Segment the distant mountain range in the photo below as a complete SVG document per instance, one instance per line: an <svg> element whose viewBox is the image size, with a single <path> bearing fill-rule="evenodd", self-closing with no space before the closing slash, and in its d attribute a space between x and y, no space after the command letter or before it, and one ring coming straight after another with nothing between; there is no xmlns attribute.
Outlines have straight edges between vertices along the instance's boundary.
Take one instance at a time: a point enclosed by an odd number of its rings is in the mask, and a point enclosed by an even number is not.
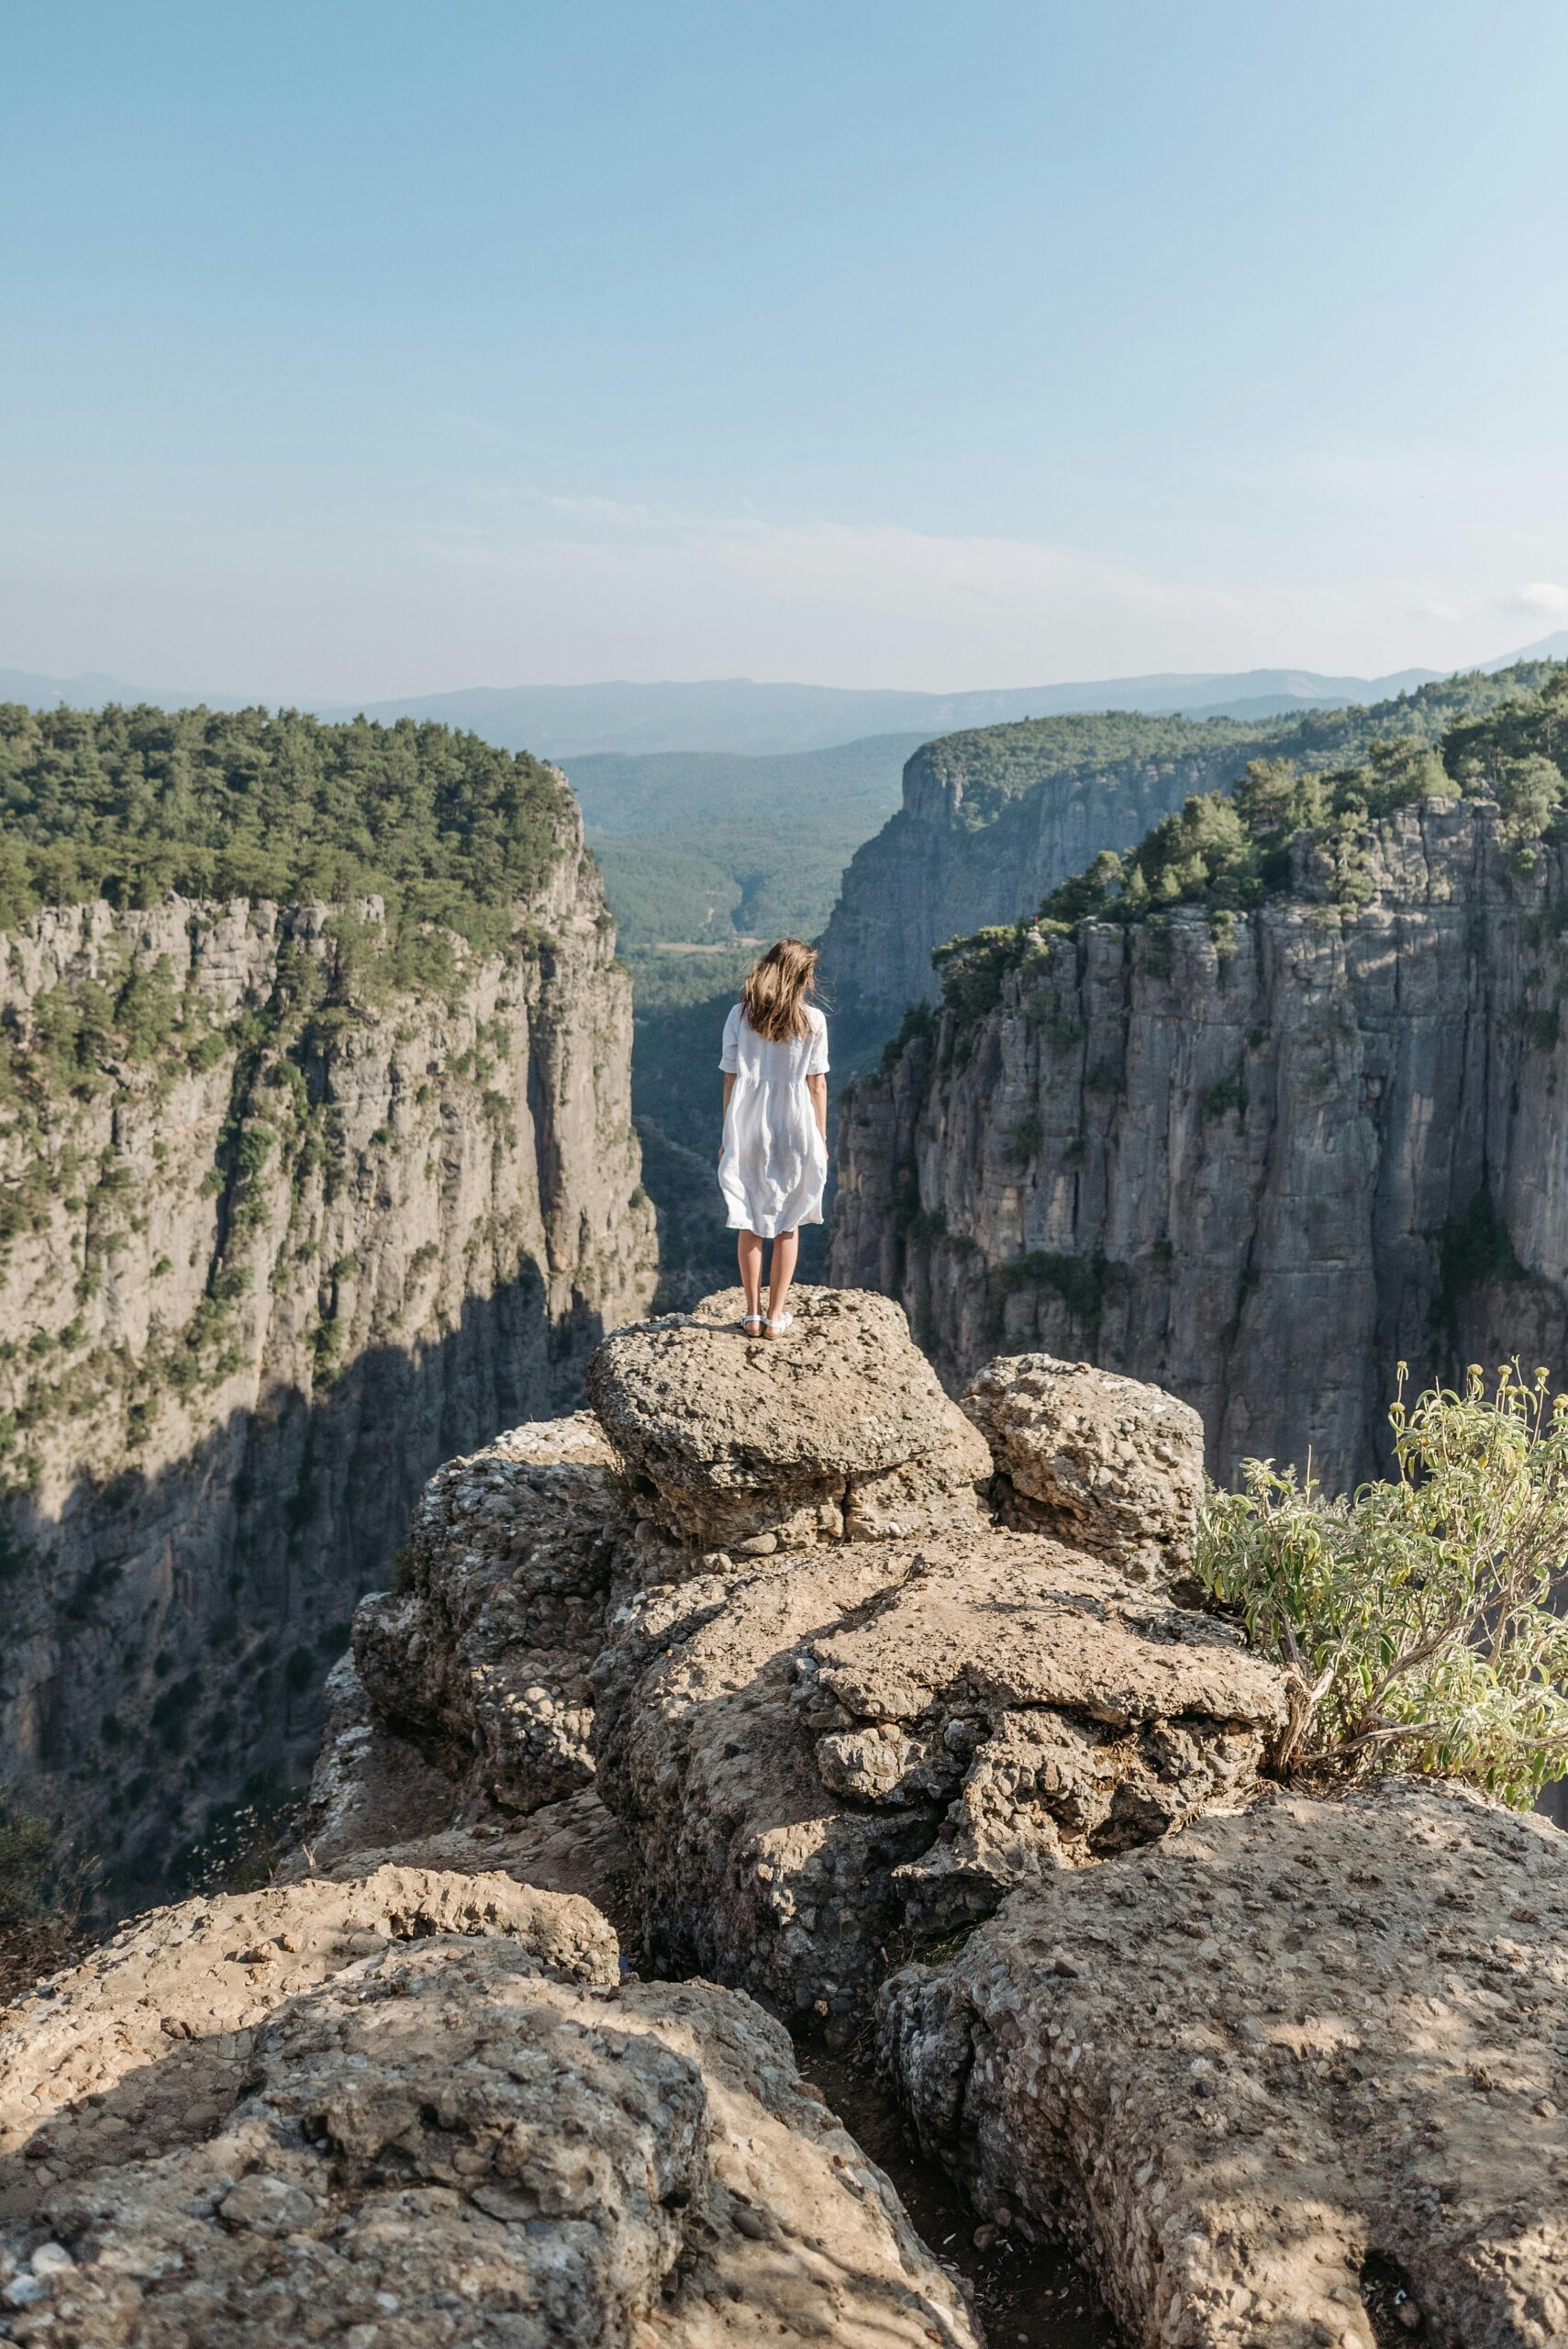
<svg viewBox="0 0 1568 2349"><path fill-rule="evenodd" d="M817 751L877 735L917 733L925 738L1023 718L1108 710L1252 719L1317 707L1382 702L1432 681L1441 673L1415 668L1378 677L1335 676L1297 669L1262 669L1240 673L1168 674L1027 687L940 694L728 680L480 688L370 703L318 703L317 714L328 719L351 716L358 707L384 721L405 716L445 721L499 745L563 761L603 752L713 751L758 755ZM217 709L242 707L236 697L137 686L96 673L63 678L0 669L0 697L45 707L61 701L89 708L115 700L178 708L204 701ZM1492 672L1523 659L1568 658L1568 629L1480 665Z"/></svg>

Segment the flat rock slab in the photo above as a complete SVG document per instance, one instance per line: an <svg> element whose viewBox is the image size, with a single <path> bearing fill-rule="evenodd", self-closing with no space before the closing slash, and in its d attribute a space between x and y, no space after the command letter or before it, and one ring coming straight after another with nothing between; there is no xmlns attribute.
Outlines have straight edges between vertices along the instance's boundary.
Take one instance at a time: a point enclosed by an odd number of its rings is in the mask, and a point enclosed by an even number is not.
<svg viewBox="0 0 1568 2349"><path fill-rule="evenodd" d="M1005 1523L1042 1531L1112 1562L1135 1579L1156 1582L1189 1574L1204 1487L1204 1429L1198 1412L1159 1386L1040 1353L1001 1357L978 1373L962 1397L963 1409L986 1437L997 1471L996 1499Z"/></svg>
<svg viewBox="0 0 1568 2349"><path fill-rule="evenodd" d="M1339 1801L1278 1797L1131 1855L1014 1894L949 1966L906 1968L883 1992L881 2044L927 2151L944 2162L985 2216L1005 2204L1017 2224L1073 2240L1132 2342L1178 2349L1369 2349L1407 2338L1444 2349L1558 2349L1568 2334L1568 1841L1542 1821L1498 1810L1457 1790L1397 1779Z"/></svg>
<svg viewBox="0 0 1568 2349"><path fill-rule="evenodd" d="M0 2296L11 2339L73 2349L262 2349L319 2340L373 2349L749 2349L761 2339L831 2341L852 2349L979 2349L978 2336L952 2282L914 2235L892 2188L797 2077L786 2035L745 1998L702 1985L592 1990L544 1981L515 1943L464 1943L436 1936L288 2002L255 2032L245 2098L220 2120L192 2110L155 2159L128 2145L46 2193L34 2227L0 2238Z"/></svg>
<svg viewBox="0 0 1568 2349"><path fill-rule="evenodd" d="M0 2221L27 2217L50 2183L95 2166L106 2155L158 2154L198 2115L210 2126L234 2106L246 2076L256 2028L277 2009L409 1942L436 1935L512 1940L532 1969L604 1985L618 1978L619 1949L611 1925L587 1900L527 1889L498 1871L469 1875L386 1865L346 1885L318 1881L151 1910L78 1965L54 1977L0 2018Z"/></svg>
<svg viewBox="0 0 1568 2349"><path fill-rule="evenodd" d="M1106 1565L1037 1536L994 1533L814 1552L639 1595L620 1611L600 1665L599 1790L639 1855L645 1940L658 1963L744 1983L783 2008L842 2021L893 1962L889 1953L987 1915L1012 1886L1162 1835L1207 1809L1249 1799L1270 1737L1284 1720L1284 1681L1221 1626L1135 1588Z"/></svg>
<svg viewBox="0 0 1568 2349"><path fill-rule="evenodd" d="M818 1540L891 1538L983 1522L977 1490L991 1475L990 1453L912 1341L902 1308L870 1292L803 1288L791 1293L796 1326L779 1341L748 1341L738 1326L744 1302L739 1289L706 1299L693 1314L667 1317L617 1332L597 1350L587 1375L590 1401L652 1516L684 1539L708 1549L773 1535L795 1547Z"/></svg>

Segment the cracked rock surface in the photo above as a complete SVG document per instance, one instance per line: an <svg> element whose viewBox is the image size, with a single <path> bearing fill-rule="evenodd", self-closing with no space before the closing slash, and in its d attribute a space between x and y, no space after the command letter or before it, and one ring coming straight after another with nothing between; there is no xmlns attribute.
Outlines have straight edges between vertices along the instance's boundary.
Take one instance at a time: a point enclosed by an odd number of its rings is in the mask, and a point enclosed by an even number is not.
<svg viewBox="0 0 1568 2349"><path fill-rule="evenodd" d="M252 2349L326 2340L355 2349L738 2349L767 2337L834 2341L848 2349L980 2349L957 2290L914 2235L891 2188L797 2077L786 2035L745 1998L704 1985L600 1988L549 1982L520 1941L460 1941L439 1934L369 1959L276 2004L253 2033L242 2097L219 2114L193 2102L171 2114L159 2140L101 2148L97 2163L49 2186L29 2224L0 2236L0 2303L10 2339L61 2349Z"/></svg>
<svg viewBox="0 0 1568 2349"><path fill-rule="evenodd" d="M791 1292L795 1327L779 1341L747 1341L738 1325L744 1303L739 1288L706 1299L693 1312L632 1326L607 1338L590 1363L587 1393L606 1435L631 1472L639 1499L672 1534L707 1549L773 1537L795 1548L820 1541L892 1538L983 1524L979 1489L991 1476L991 1455L911 1340L902 1308L870 1292L802 1287Z"/></svg>
<svg viewBox="0 0 1568 2349"><path fill-rule="evenodd" d="M948 1966L902 1971L882 1994L882 2047L927 2150L945 2163L983 2214L1005 2204L1019 2225L1074 2240L1132 2341L1180 2349L1364 2349L1407 2338L1441 2349L1556 2349L1568 2336L1568 1847L1545 1821L1504 1812L1454 1788L1394 1779L1334 1802L1280 1795L1237 1817L1205 1818L1180 1837L1015 1894Z"/></svg>
<svg viewBox="0 0 1568 2349"><path fill-rule="evenodd" d="M188 2127L214 2127L236 2103L248 2072L256 2027L272 2012L365 1960L426 1936L505 1937L517 1943L532 1966L591 1983L613 1983L618 1976L618 1945L610 1925L586 1899L542 1895L496 1873L460 1874L387 1865L345 1886L318 1882L194 1901L149 1913L89 1957L0 2016L0 2223L28 2217L50 2185L106 2163L161 2154Z"/></svg>
<svg viewBox="0 0 1568 2349"><path fill-rule="evenodd" d="M1115 1564L1136 1581L1159 1582L1190 1573L1204 1481L1204 1429L1197 1411L1156 1386L1038 1353L1000 1357L980 1371L961 1397L963 1409L986 1438L998 1473L994 1497L1004 1523L1047 1533Z"/></svg>
<svg viewBox="0 0 1568 2349"><path fill-rule="evenodd" d="M1269 1737L1284 1720L1284 1680L1217 1622L1132 1588L1111 1569L1038 1536L995 1533L813 1552L639 1595L620 1611L599 1671L600 1790L637 1851L648 1947L672 1967L693 1965L759 1990L788 2012L814 2012L840 2023L886 1967L890 1947L973 1922L1016 1885L1162 1835L1208 1808L1249 1799Z"/></svg>

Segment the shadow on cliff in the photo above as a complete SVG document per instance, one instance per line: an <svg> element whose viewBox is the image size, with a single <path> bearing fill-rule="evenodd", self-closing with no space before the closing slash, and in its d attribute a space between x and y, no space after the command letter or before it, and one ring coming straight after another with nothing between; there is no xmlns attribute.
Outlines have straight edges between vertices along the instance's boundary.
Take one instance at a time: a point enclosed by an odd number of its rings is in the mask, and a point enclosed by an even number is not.
<svg viewBox="0 0 1568 2349"><path fill-rule="evenodd" d="M17 1635L6 1687L6 1773L17 1805L57 1822L101 1863L106 1905L116 1912L165 1896L189 1879L196 1847L238 1805L266 1805L306 1779L320 1733L324 1675L346 1646L351 1609L364 1593L389 1582L422 1484L449 1458L479 1449L509 1425L576 1407L587 1358L604 1333L601 1316L578 1305L552 1323L545 1319L543 1283L532 1266L493 1296L466 1297L459 1319L432 1341L369 1347L323 1387L275 1386L251 1408L235 1408L188 1453L157 1469L78 1482L56 1519L43 1519L15 1504L0 1555L0 1598Z"/></svg>

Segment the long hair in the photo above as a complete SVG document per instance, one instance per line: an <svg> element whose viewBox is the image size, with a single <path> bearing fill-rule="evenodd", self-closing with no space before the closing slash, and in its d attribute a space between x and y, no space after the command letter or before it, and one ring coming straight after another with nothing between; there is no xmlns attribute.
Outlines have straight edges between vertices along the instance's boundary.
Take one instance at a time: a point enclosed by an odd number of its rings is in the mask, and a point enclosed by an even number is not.
<svg viewBox="0 0 1568 2349"><path fill-rule="evenodd" d="M786 937L775 942L758 961L742 984L740 1002L744 1017L755 1034L773 1042L797 1040L809 1032L805 998L812 985L818 959L816 950L798 939Z"/></svg>

